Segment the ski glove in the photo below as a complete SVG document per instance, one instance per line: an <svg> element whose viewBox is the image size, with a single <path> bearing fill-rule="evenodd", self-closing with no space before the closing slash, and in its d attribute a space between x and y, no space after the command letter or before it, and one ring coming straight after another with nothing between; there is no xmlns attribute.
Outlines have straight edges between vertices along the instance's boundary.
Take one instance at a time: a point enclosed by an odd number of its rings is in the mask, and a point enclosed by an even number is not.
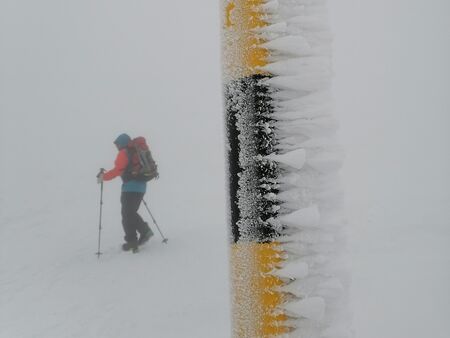
<svg viewBox="0 0 450 338"><path fill-rule="evenodd" d="M97 177L97 183L100 184L102 183L104 179L103 178L105 169L101 168L99 173L98 173L96 177Z"/></svg>

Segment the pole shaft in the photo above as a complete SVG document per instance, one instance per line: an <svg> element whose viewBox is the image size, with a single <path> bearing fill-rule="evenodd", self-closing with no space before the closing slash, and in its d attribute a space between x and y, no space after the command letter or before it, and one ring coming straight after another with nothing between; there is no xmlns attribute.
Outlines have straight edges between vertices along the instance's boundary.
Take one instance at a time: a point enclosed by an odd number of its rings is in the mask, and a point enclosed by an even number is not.
<svg viewBox="0 0 450 338"><path fill-rule="evenodd" d="M101 253L101 251L100 253L101 239L102 221L102 215L103 197L103 182L101 182L101 189L100 200L100 204L99 223L99 229L98 244L98 248L97 255L99 259Z"/></svg>
<svg viewBox="0 0 450 338"><path fill-rule="evenodd" d="M146 208L151 217L153 222L157 228L160 234L163 239L163 240L167 240L166 239L159 227L148 206L145 200L143 200L144 205Z"/></svg>

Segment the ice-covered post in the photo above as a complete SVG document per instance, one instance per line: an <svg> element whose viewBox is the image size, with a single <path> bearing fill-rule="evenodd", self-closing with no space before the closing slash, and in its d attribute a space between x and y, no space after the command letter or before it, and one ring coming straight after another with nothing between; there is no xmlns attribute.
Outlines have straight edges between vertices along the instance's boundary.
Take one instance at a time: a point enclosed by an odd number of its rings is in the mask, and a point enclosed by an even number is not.
<svg viewBox="0 0 450 338"><path fill-rule="evenodd" d="M341 163L341 155L335 141L336 124L331 114L330 93L331 65L330 58L331 40L327 17L325 0L221 0L223 17L223 70L228 156L233 329L233 336L251 338L284 336L313 338L318 337L342 338L350 336L346 307L347 293L347 272L342 262L343 234L343 221L340 215L341 199L337 173Z"/></svg>

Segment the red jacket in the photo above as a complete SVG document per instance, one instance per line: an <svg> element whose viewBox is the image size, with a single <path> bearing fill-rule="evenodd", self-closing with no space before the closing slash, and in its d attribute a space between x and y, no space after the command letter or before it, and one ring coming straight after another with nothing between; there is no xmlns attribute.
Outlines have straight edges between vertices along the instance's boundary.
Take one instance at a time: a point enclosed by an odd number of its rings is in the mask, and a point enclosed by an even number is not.
<svg viewBox="0 0 450 338"><path fill-rule="evenodd" d="M121 149L123 150L120 150L115 160L115 167L111 170L104 173L103 178L104 181L109 181L117 177L122 175L126 169L128 165L128 158L127 154L126 149Z"/></svg>

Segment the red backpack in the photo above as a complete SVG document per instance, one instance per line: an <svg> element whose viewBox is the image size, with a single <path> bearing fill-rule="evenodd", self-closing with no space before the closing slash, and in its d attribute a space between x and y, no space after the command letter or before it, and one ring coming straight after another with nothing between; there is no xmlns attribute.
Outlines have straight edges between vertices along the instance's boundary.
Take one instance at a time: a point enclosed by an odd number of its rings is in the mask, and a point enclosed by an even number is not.
<svg viewBox="0 0 450 338"><path fill-rule="evenodd" d="M126 149L128 155L129 163L124 176L125 180L134 180L143 181L147 182L155 178L159 178L158 170L157 165L153 158L148 146L144 137L137 137L129 142Z"/></svg>

